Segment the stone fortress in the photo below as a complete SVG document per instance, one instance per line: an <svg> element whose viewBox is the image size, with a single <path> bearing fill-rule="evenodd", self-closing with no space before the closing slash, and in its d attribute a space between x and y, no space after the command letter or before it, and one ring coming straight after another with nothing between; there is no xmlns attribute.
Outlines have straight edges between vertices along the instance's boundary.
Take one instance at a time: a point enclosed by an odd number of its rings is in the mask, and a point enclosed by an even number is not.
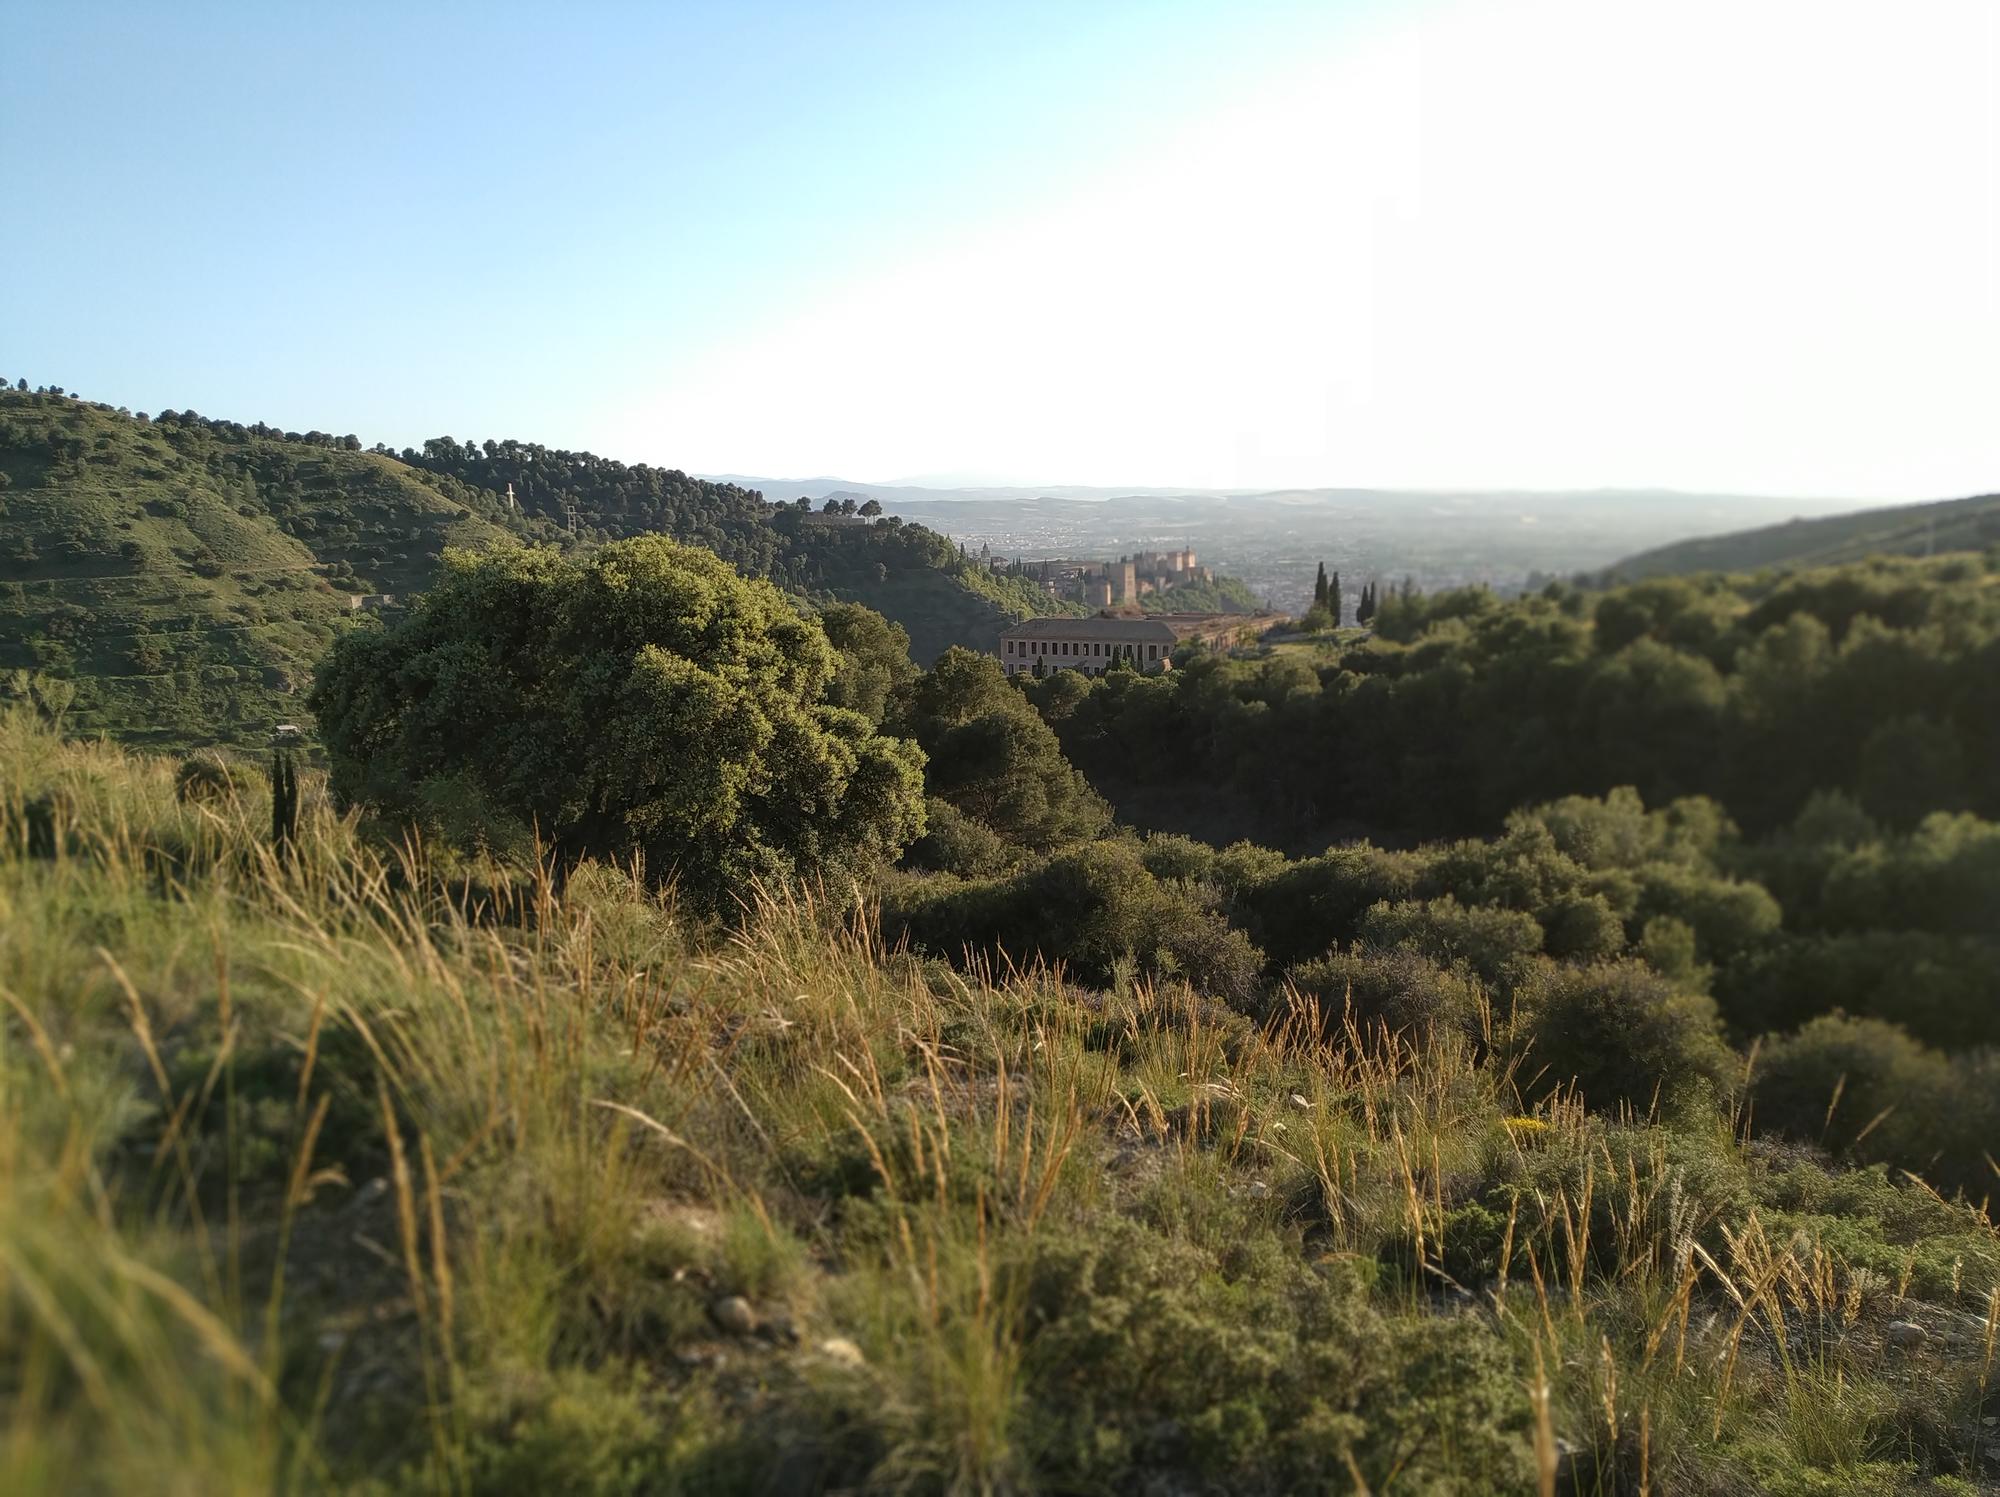
<svg viewBox="0 0 2000 1497"><path fill-rule="evenodd" d="M1213 569L1199 564L1193 547L1174 550L1137 552L1114 561L1059 559L1037 561L1013 560L994 556L983 546L979 554L980 562L995 572L1026 577L1038 583L1050 596L1099 608L1136 605L1141 597L1193 583L1213 582Z"/></svg>

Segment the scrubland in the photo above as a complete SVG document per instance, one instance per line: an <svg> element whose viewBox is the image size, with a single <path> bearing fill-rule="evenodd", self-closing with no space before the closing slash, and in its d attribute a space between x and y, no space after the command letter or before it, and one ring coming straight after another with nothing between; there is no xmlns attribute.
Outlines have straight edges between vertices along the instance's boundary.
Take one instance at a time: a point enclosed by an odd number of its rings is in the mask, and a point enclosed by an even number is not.
<svg viewBox="0 0 2000 1497"><path fill-rule="evenodd" d="M1290 985L1253 1015L1123 966L1087 989L1056 971L922 957L884 942L867 889L744 895L739 919L694 918L630 867L511 871L386 837L334 812L310 776L300 840L283 861L268 846L268 795L253 770L179 777L173 762L60 739L17 714L0 733L0 1486L9 1491L302 1490L1834 1493L1973 1492L1999 1474L2000 1243L1981 1203L1760 1135L1735 1085L1614 1105L1547 1081L1506 1008L1478 1001L1470 1022L1390 1032L1327 986Z"/></svg>

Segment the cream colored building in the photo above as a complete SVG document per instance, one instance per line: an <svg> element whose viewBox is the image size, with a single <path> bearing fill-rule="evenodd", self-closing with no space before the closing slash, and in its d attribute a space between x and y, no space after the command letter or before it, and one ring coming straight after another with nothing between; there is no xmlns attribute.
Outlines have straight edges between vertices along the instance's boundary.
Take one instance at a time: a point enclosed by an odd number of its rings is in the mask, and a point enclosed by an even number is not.
<svg viewBox="0 0 2000 1497"><path fill-rule="evenodd" d="M1023 621L1002 632L999 655L1006 674L1048 674L1068 668L1095 675L1109 669L1115 660L1122 658L1138 671L1171 669L1171 654L1178 640L1170 626L1152 619L1098 616L1083 618L1040 618Z"/></svg>
<svg viewBox="0 0 2000 1497"><path fill-rule="evenodd" d="M1271 612L1253 615L1197 613L1141 615L1104 612L1084 618L1037 618L1016 623L1001 634L998 653L1006 674L1046 675L1069 668L1090 675L1101 674L1121 657L1137 672L1172 670L1172 652L1182 643L1199 640L1213 647L1227 647L1255 635L1281 621L1282 616Z"/></svg>

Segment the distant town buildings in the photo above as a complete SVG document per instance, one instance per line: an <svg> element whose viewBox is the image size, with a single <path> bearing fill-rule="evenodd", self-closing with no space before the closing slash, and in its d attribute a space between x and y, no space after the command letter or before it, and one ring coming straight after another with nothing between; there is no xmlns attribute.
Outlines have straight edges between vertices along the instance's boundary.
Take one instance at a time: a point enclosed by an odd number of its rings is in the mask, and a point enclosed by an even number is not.
<svg viewBox="0 0 2000 1497"><path fill-rule="evenodd" d="M1006 674L1046 675L1055 670L1072 669L1090 675L1102 674L1120 660L1141 673L1171 670L1173 651L1182 644L1199 641L1213 648L1227 648L1278 623L1282 616L1268 612L1251 615L1204 612L1141 614L1135 609L1130 612L1105 611L1085 618L1034 618L1016 624L1001 633L998 652Z"/></svg>
<svg viewBox="0 0 2000 1497"><path fill-rule="evenodd" d="M1213 582L1213 569L1199 565L1194 548L1133 553L1113 561L1062 559L1027 561L996 557L982 545L979 559L991 570L1036 581L1049 596L1101 608L1134 604L1142 597L1194 583Z"/></svg>

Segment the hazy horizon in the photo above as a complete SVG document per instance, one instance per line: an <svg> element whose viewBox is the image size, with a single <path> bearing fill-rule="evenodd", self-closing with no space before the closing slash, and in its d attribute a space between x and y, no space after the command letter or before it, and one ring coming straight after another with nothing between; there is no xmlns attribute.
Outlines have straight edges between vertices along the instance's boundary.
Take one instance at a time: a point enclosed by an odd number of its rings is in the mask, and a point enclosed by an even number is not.
<svg viewBox="0 0 2000 1497"><path fill-rule="evenodd" d="M1059 481L1019 482L949 474L878 480L826 473L800 477L727 471L687 471L699 479L768 488L767 498L787 497L778 491L794 487L809 489L846 486L858 491L907 490L933 498L960 494L983 497L1012 494L1025 498L1076 499L1083 502L1124 497L1254 498L1322 494L1365 494L1415 498L1442 497L1485 498L1631 496L1676 497L1692 499L1739 498L1783 503L1793 501L1853 508L1941 502L1977 495L1970 493L1901 499L1873 495L1705 490L1642 484L1581 484L1571 487L1529 487L1509 485L1367 485L1332 483L1267 487L1228 487L1164 484L1084 484Z"/></svg>

